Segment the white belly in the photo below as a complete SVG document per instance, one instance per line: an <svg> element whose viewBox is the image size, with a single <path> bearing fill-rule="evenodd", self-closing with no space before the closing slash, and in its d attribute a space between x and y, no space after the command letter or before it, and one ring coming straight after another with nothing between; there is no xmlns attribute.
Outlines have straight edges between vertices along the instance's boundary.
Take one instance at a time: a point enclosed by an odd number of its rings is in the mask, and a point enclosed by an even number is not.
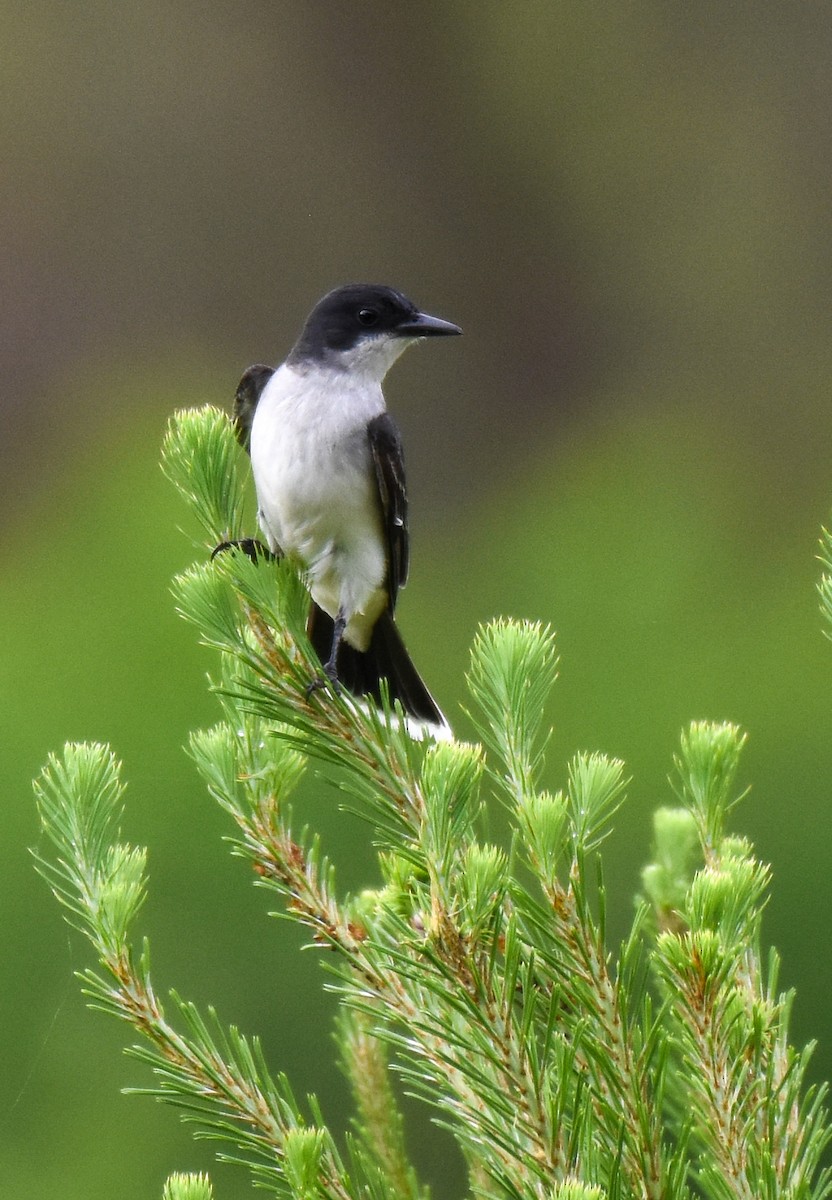
<svg viewBox="0 0 832 1200"><path fill-rule="evenodd" d="M386 605L386 559L376 483L366 431L367 422L385 408L380 387L344 390L340 376L325 382L313 373L302 374L284 366L276 372L260 397L252 428L251 455L261 526L271 549L297 556L305 566L312 599L334 619L342 611L347 620L345 639L359 649L366 649L373 626Z"/></svg>

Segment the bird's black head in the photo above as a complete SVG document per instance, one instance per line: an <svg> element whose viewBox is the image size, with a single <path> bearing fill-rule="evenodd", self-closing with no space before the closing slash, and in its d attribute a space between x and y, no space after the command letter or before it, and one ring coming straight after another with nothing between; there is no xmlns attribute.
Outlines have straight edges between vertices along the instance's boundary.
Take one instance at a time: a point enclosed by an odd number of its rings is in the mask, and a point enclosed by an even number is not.
<svg viewBox="0 0 832 1200"><path fill-rule="evenodd" d="M411 300L388 286L372 284L349 284L329 292L317 303L308 317L301 335L288 359L295 365L305 362L327 362L333 365L352 359L351 351L359 352L362 346L377 346L380 354L392 362L411 340L429 336L460 334L458 326L421 312Z"/></svg>

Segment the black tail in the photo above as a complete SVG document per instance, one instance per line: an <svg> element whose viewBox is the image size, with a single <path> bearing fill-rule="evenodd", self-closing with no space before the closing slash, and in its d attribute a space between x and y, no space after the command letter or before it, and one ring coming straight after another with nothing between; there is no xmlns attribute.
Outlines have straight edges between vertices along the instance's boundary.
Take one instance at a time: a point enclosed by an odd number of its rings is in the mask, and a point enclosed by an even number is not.
<svg viewBox="0 0 832 1200"><path fill-rule="evenodd" d="M390 699L399 701L406 713L417 720L448 728L447 721L414 667L390 613L386 611L376 623L368 650L362 653L342 640L338 655L337 668L338 680L345 689L355 696L371 696L377 703L381 701L380 680L386 680ZM333 620L313 602L308 625L308 635L322 663L329 659L333 637Z"/></svg>

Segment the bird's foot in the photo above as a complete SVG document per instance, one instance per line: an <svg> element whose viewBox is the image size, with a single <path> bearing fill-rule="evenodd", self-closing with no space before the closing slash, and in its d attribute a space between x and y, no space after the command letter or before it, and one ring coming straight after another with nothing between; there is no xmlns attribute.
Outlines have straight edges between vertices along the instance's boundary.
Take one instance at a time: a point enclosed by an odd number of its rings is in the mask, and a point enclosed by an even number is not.
<svg viewBox="0 0 832 1200"><path fill-rule="evenodd" d="M275 560L276 556L261 542L254 538L244 538L224 541L218 544L211 553L211 561L221 553L238 550L245 554L255 565L260 559L269 560Z"/></svg>
<svg viewBox="0 0 832 1200"><path fill-rule="evenodd" d="M323 674L313 678L307 686L306 691L307 700L317 691L330 687L333 689L336 695L342 694L342 687L338 679L336 669L331 663L328 662L323 665Z"/></svg>

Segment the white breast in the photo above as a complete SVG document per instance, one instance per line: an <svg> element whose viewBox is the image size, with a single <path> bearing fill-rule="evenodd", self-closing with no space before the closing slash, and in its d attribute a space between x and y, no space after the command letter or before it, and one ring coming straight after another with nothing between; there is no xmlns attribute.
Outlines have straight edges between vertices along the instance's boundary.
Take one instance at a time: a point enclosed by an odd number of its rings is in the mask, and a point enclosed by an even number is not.
<svg viewBox="0 0 832 1200"><path fill-rule="evenodd" d="M341 609L348 618L346 640L365 650L373 626L385 604L386 561L374 471L367 436L367 423L385 409L380 383L352 373L315 368L295 369L284 364L276 371L262 393L252 424L251 457L261 525L271 549L297 555L306 566L312 598L334 618Z"/></svg>

